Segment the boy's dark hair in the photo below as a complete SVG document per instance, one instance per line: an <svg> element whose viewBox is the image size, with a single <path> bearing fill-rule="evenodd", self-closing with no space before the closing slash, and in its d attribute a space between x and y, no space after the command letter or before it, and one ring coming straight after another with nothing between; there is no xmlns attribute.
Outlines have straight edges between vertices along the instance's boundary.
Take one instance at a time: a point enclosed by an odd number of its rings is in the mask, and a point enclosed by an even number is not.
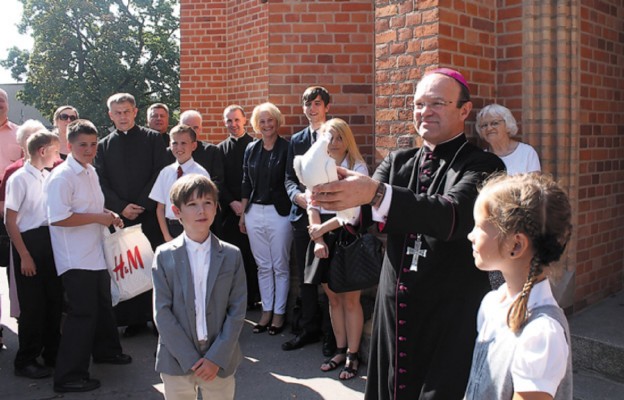
<svg viewBox="0 0 624 400"><path fill-rule="evenodd" d="M97 136L98 134L97 130L95 126L91 121L84 119L77 119L69 124L67 128L67 138L70 143L74 143L77 138L80 134L93 135Z"/></svg>
<svg viewBox="0 0 624 400"><path fill-rule="evenodd" d="M330 95L328 91L324 87L320 86L313 86L307 88L304 92L302 96L302 101L305 105L305 103L310 102L314 100L320 95L325 106L330 105Z"/></svg>
<svg viewBox="0 0 624 400"><path fill-rule="evenodd" d="M179 124L172 128L169 134L171 139L174 135L181 133L188 133L193 143L197 141L197 135L194 129L190 126L183 124Z"/></svg>
<svg viewBox="0 0 624 400"><path fill-rule="evenodd" d="M194 196L198 198L209 196L213 197L215 203L218 203L218 190L216 185L210 179L205 176L197 174L189 174L183 176L176 181L170 190L170 197L172 204L179 208L190 201Z"/></svg>
<svg viewBox="0 0 624 400"><path fill-rule="evenodd" d="M27 148L28 152L31 157L38 152L37 151L43 147L46 147L59 142L59 138L57 135L46 130L40 130L30 136L27 141Z"/></svg>

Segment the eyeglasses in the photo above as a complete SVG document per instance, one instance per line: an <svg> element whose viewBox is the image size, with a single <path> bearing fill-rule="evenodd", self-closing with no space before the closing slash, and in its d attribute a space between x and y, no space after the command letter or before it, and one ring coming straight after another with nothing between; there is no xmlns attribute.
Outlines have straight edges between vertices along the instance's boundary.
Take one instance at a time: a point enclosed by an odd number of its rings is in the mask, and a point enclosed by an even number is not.
<svg viewBox="0 0 624 400"><path fill-rule="evenodd" d="M479 128L482 130L488 129L488 127L493 127L491 128L497 129L503 122L504 124L504 120L495 120L488 123L484 123L479 125Z"/></svg>
<svg viewBox="0 0 624 400"><path fill-rule="evenodd" d="M77 118L77 116L73 115L64 114L60 114L58 118L63 121L68 121L66 120L75 121Z"/></svg>
<svg viewBox="0 0 624 400"><path fill-rule="evenodd" d="M431 109L435 111L439 111L443 108L450 104L454 103L453 101L435 100L437 101L429 102L417 102L414 104L415 108L415 110L421 111L422 110L426 107ZM456 103L461 106L466 101L462 100L461 100Z"/></svg>

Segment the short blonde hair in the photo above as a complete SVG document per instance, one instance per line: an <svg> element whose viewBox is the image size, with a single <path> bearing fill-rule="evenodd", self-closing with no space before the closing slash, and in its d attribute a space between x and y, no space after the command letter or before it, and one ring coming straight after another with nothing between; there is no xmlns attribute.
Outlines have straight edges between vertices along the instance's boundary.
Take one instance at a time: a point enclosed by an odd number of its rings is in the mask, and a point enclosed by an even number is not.
<svg viewBox="0 0 624 400"><path fill-rule="evenodd" d="M269 113L276 121L276 131L279 131L279 128L283 125L285 121L284 117L278 107L273 104L274 103L266 102L255 107L252 113L251 117L250 122L253 128L256 133L261 133L259 124L260 114L265 111Z"/></svg>

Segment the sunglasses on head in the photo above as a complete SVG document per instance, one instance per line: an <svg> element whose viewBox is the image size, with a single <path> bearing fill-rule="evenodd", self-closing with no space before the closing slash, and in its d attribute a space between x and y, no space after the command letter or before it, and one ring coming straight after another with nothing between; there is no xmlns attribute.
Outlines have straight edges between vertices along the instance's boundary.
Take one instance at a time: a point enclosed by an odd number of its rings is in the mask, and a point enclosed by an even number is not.
<svg viewBox="0 0 624 400"><path fill-rule="evenodd" d="M66 120L75 121L77 118L77 116L73 115L64 114L60 114L58 118L63 121L68 121Z"/></svg>

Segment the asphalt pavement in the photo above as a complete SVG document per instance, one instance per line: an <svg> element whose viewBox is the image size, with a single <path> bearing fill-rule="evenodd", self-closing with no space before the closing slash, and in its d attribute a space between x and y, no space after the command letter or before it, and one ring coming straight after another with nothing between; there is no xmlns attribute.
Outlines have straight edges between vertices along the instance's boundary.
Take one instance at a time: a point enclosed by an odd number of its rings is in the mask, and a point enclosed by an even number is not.
<svg viewBox="0 0 624 400"><path fill-rule="evenodd" d="M289 399L308 400L334 399L347 400L362 399L365 385L366 365L360 367L360 376L348 381L340 381L338 377L339 369L324 374L319 367L325 358L322 354L320 342L293 351L285 352L281 350L281 344L292 337L287 327L280 335L270 337L267 333L253 334L252 327L260 315L260 311L249 311L240 339L244 358L236 374L236 400L256 399L285 400ZM133 357L132 364L120 366L99 364L92 364L90 370L92 377L100 380L102 385L99 389L84 393L59 394L54 392L52 378L35 380L14 376L13 361L18 346L16 320L9 317L9 300L5 269L0 267L0 295L5 347L0 353L0 400L86 399L100 399L104 400L129 399L151 400L164 398L162 383L154 368L154 355L157 339L149 330L131 338L121 338L123 351Z"/></svg>

